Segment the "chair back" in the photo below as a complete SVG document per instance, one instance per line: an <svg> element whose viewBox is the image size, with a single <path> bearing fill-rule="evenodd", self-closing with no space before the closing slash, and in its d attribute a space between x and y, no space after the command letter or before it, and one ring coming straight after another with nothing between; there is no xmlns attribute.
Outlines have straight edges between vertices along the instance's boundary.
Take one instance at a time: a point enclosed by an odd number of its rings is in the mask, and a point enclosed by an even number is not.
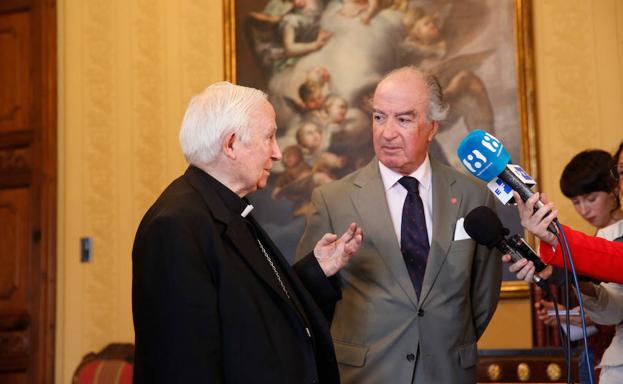
<svg viewBox="0 0 623 384"><path fill-rule="evenodd" d="M99 352L95 353L91 352L85 356L73 375L72 384L132 384L133 374L134 352L134 344L129 344L113 343L108 345Z"/></svg>

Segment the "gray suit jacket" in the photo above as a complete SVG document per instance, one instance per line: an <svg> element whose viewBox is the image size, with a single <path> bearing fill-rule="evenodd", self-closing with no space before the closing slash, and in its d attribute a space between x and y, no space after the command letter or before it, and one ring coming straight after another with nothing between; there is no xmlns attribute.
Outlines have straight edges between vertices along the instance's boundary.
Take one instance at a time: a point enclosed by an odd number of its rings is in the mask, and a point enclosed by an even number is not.
<svg viewBox="0 0 623 384"><path fill-rule="evenodd" d="M364 241L361 249L341 272L342 299L337 303L331 329L342 381L346 384L385 383L407 384L415 381L429 383L475 383L476 344L495 311L501 282L501 261L499 253L478 245L471 239L453 241L457 221L477 206L486 205L494 209L493 197L480 182L432 160L433 223L432 242L426 268L421 299L417 297L404 263L389 212L376 158L370 164L338 181L324 185L313 192L312 201L316 209L308 218L306 229L297 251L297 258L306 255L325 232L340 233L353 221L364 229Z"/></svg>

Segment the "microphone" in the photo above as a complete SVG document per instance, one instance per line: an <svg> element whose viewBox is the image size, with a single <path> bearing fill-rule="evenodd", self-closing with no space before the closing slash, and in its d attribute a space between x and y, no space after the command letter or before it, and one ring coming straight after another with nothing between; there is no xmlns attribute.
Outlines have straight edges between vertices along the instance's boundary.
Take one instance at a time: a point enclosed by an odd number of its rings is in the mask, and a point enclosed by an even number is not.
<svg viewBox="0 0 623 384"><path fill-rule="evenodd" d="M510 163L510 156L500 141L492 135L482 130L474 130L465 137L460 143L457 150L457 156L466 169L474 176L488 183L486 187L504 204L513 203L512 190L517 191L524 202L534 194L531 188L537 183L518 165ZM551 233L558 234L554 224L550 223L548 227ZM539 200L535 205L535 209L542 207L543 203Z"/></svg>
<svg viewBox="0 0 623 384"><path fill-rule="evenodd" d="M468 235L478 243L485 246L490 249L495 248L504 254L509 254L513 262L515 262L525 258L533 262L535 266L535 271L539 272L546 268L546 264L544 264L531 247L518 234L507 238L505 237L509 232L508 228L504 228L496 213L486 206L480 206L475 208L467 214L464 220L464 228ZM547 291L549 288L546 281L535 274L532 279L538 286Z"/></svg>

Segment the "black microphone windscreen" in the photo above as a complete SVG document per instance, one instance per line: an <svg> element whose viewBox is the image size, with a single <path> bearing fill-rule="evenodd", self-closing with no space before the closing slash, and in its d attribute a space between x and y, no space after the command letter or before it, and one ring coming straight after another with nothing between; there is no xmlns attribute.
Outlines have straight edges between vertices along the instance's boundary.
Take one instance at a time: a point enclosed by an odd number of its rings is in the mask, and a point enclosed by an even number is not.
<svg viewBox="0 0 623 384"><path fill-rule="evenodd" d="M464 228L468 235L478 243L486 246L489 248L493 248L504 236L504 228L496 213L486 206L481 206L474 209L468 213L464 220Z"/></svg>

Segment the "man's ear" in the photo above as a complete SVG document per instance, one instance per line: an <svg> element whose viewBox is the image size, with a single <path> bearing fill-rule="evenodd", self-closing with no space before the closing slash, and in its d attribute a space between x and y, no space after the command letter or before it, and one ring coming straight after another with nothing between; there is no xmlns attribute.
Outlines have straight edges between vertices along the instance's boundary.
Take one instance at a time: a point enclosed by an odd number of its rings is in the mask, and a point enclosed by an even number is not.
<svg viewBox="0 0 623 384"><path fill-rule="evenodd" d="M238 140L235 132L231 132L223 139L222 146L222 151L225 156L233 160L237 159L236 158L235 146L238 144Z"/></svg>
<svg viewBox="0 0 623 384"><path fill-rule="evenodd" d="M431 130L428 137L428 141L431 142L432 142L433 139L438 130L439 124L439 122L435 120L434 119L431 123Z"/></svg>

